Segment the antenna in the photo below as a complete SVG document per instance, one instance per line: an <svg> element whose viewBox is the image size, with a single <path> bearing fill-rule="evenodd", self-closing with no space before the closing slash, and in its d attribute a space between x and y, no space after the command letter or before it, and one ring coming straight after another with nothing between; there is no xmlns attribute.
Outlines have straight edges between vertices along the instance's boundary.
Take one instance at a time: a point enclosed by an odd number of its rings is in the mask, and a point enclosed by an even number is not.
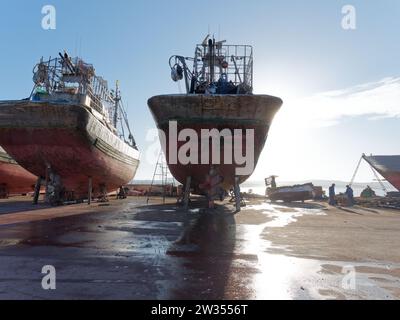
<svg viewBox="0 0 400 320"><path fill-rule="evenodd" d="M203 41L202 44L203 47L206 47L208 44L208 40L210 36L209 32Z"/></svg>
<svg viewBox="0 0 400 320"><path fill-rule="evenodd" d="M78 53L79 57L83 58L82 55L82 38L80 35L79 42L79 49Z"/></svg>
<svg viewBox="0 0 400 320"><path fill-rule="evenodd" d="M117 128L118 120L118 116L119 104L121 99L120 96L119 86L119 82L117 79L116 84L115 95L115 99L114 113L113 124L116 129Z"/></svg>
<svg viewBox="0 0 400 320"><path fill-rule="evenodd" d="M78 55L78 37L76 34L75 38L74 49L74 56L77 57Z"/></svg>

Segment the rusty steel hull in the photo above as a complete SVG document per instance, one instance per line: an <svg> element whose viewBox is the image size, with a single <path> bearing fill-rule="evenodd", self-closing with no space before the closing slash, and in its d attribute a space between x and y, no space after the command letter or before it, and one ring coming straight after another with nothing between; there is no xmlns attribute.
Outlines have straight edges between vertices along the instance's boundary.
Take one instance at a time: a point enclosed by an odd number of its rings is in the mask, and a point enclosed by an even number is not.
<svg viewBox="0 0 400 320"><path fill-rule="evenodd" d="M36 182L37 178L32 174L23 168L19 165L7 154L0 147L0 197L10 195L25 194L30 192L34 190L34 186Z"/></svg>
<svg viewBox="0 0 400 320"><path fill-rule="evenodd" d="M23 101L0 102L0 143L9 154L23 167L38 176L45 178L48 173L48 169L60 176L62 184L68 192L72 192L76 198L86 198L88 193L88 179L92 177L93 195L99 195L102 191L113 192L120 186L126 184L132 180L136 172L139 162L139 153L116 136L96 117L86 107L78 105Z"/></svg>
<svg viewBox="0 0 400 320"><path fill-rule="evenodd" d="M234 186L235 176L239 176L239 182L242 183L247 180L253 171L244 175L237 175L236 169L243 166L234 163L227 163L224 158L224 143L221 144L220 155L220 164L213 165L210 158L209 164L192 164L170 163L170 138L169 125L170 121L176 121L178 126L178 132L183 129L191 129L195 130L199 138L198 144L201 145L201 130L207 130L216 129L220 131L228 129L232 132L236 129L244 130L242 137L233 137L233 146L235 146L238 139L242 138L242 154L246 154L246 144L245 129L254 129L254 170L265 144L271 124L276 113L282 105L282 99L265 95L163 95L150 98L148 104L157 125L166 135L165 153L167 157L167 163L172 174L180 183L184 184L187 177L191 177L191 186L196 192L201 193L200 185L204 183L212 165L223 178L222 186L225 190L229 190ZM177 142L178 150L187 142ZM199 154L198 158L201 159L201 148L198 149ZM212 154L211 144L208 153Z"/></svg>

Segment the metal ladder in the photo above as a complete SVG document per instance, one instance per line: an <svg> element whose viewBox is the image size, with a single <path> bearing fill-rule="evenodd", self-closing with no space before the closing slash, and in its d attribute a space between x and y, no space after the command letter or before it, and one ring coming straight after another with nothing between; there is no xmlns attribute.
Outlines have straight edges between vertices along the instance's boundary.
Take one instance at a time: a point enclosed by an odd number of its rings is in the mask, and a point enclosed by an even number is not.
<svg viewBox="0 0 400 320"><path fill-rule="evenodd" d="M147 198L147 203L148 205L151 197L151 193L153 188L156 184L156 182L161 181L162 188L163 192L163 204L165 204L166 196L166 188L168 184L168 180L171 179L172 181L172 187L175 187L175 181L174 179L170 173L163 151L160 151L157 162L154 172L151 185L149 189L148 195Z"/></svg>

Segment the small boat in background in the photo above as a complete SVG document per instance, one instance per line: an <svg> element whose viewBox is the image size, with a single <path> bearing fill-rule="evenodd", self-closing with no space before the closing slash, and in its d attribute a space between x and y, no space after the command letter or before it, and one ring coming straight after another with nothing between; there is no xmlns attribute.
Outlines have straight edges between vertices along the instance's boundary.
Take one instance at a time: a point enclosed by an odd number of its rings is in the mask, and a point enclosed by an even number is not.
<svg viewBox="0 0 400 320"><path fill-rule="evenodd" d="M279 187L275 189L270 189L267 193L268 198L272 201L276 201L291 202L311 200L314 199L314 187L312 183L307 183L309 184L297 185L293 186Z"/></svg>
<svg viewBox="0 0 400 320"><path fill-rule="evenodd" d="M139 162L139 152L129 126L126 113L122 104L118 83L115 90L109 90L107 82L101 77L96 75L94 67L79 58L71 58L66 52L58 57L46 61L42 59L34 68L34 86L30 99L0 102L0 144L21 166L42 179L46 186L46 199L52 203L96 197L102 197L128 183L134 178Z"/></svg>
<svg viewBox="0 0 400 320"><path fill-rule="evenodd" d="M319 199L323 197L322 187L316 187L311 183L302 184L291 186L287 186L277 187L276 180L277 176L272 176L265 179L266 191L266 195L268 199L274 202L277 201L282 201L287 203L299 201L303 201L315 199Z"/></svg>
<svg viewBox="0 0 400 320"><path fill-rule="evenodd" d="M0 198L6 198L12 195L20 195L29 193L34 191L35 184L38 178L23 168L12 158L0 147Z"/></svg>

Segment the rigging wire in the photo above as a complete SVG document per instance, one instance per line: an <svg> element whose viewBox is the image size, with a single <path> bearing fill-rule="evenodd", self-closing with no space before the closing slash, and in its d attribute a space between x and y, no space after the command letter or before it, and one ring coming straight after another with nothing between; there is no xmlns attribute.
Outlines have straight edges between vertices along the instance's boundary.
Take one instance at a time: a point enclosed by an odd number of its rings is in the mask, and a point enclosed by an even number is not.
<svg viewBox="0 0 400 320"><path fill-rule="evenodd" d="M385 194L387 194L387 189L382 181L379 177L378 173L377 172L368 161L366 161L368 165L371 169L376 179L379 183L381 187ZM358 163L357 167L354 173L351 181L349 185L352 186L354 183L355 179L360 167L361 163L365 156L363 153Z"/></svg>
<svg viewBox="0 0 400 320"><path fill-rule="evenodd" d="M136 142L134 138L131 130L130 127L128 120L127 112L126 111L123 102L121 98L119 105L121 112L123 118L126 126L129 133L129 137L128 138L131 142L133 147L136 148L137 148ZM121 124L122 126L122 121Z"/></svg>
<svg viewBox="0 0 400 320"><path fill-rule="evenodd" d="M177 83L179 94L182 94L182 90L180 82L178 81Z"/></svg>
<svg viewBox="0 0 400 320"><path fill-rule="evenodd" d="M371 166L370 166L373 173L374 173L375 177L381 186L383 191L384 191L385 194L387 194L387 190L383 183L379 177L375 169Z"/></svg>

